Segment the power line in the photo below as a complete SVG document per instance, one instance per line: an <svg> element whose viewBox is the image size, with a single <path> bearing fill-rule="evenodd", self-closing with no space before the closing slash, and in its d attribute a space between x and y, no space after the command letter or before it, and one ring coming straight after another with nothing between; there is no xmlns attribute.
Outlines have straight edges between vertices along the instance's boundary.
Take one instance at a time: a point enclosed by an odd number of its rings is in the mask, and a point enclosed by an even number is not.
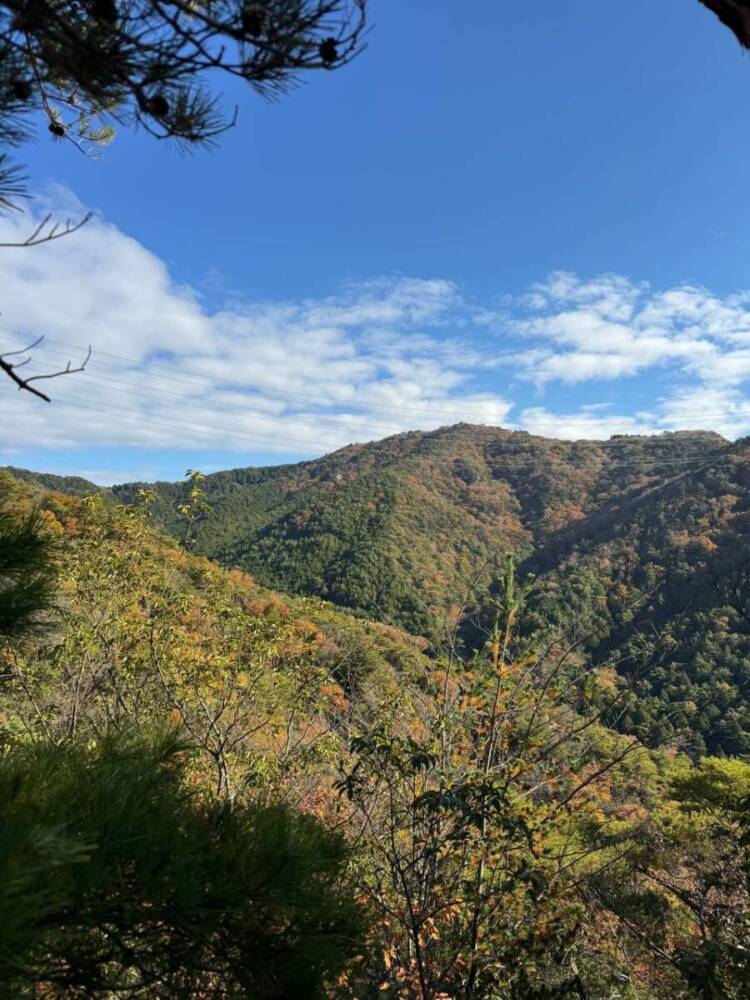
<svg viewBox="0 0 750 1000"><path fill-rule="evenodd" d="M141 425L159 425L174 429L185 429L205 435L221 437L225 441L228 436L235 438L243 433L237 426L209 425L167 417L149 415L136 410L97 400L90 400L58 393L55 398L68 407L80 407L104 414L122 414L136 418ZM312 441L305 439L248 431L253 441L274 447L294 445L310 451ZM606 468L621 467L642 467L682 465L697 461L707 456L702 454L692 458L674 459L634 459L617 463L609 463ZM538 468L544 460L536 459L528 462L514 462L511 468ZM177 399L185 399L181 396L150 390L157 401L169 395ZM293 422L302 427L309 426L300 421L290 421L284 417L285 422ZM98 382L108 385L112 379L102 377ZM242 407L228 407L242 413L249 412ZM264 419L268 419L268 414L261 411L259 415ZM112 388L116 392L125 392L126 389ZM128 387L128 383L120 381L121 385ZM336 426L340 430L344 430L344 426ZM331 447L337 447L332 441Z"/></svg>
<svg viewBox="0 0 750 1000"><path fill-rule="evenodd" d="M163 418L146 416L135 410L67 396L57 396L62 404L75 408L79 407L106 414L121 414L136 417L139 423L146 426L158 424L176 430L186 429L226 439L227 434L238 435L237 428L219 427L210 427L189 422ZM678 467L722 457L730 453L733 446L728 446L715 452L698 454L680 459L635 459L616 462L603 463L599 471L607 471L617 468L647 468ZM248 432L253 442L276 446L283 443L302 445L309 449L311 442L292 438L273 438ZM539 468L544 465L554 465L554 460L535 459L530 461L514 461L510 456L505 467L508 472L524 468ZM570 464L569 459L559 464Z"/></svg>
<svg viewBox="0 0 750 1000"><path fill-rule="evenodd" d="M152 362L145 363L133 358L97 351L87 367L88 375L92 366L131 372L138 379L138 388L143 389L143 373L133 371L123 365L99 360L106 357L166 373L160 376L164 380L196 385L213 386L231 386L276 398L283 402L294 401L295 397L320 406L352 407L370 411L374 410L395 414L418 413L433 419L446 417L454 421L459 421L462 416L461 410L437 410L342 399L327 398L293 390L283 390L261 383L241 382L184 370L179 374L168 366ZM750 426L750 413L740 414L723 411L719 412L682 410L678 415L682 419L712 419L730 421L745 417ZM70 350L77 351L84 350L80 346L45 337L43 349L56 356L67 357ZM533 423L537 426L556 428L567 415L552 416L547 419L535 419ZM212 406L246 412L246 407L215 401ZM323 414L310 415L316 420L336 421L339 415ZM471 402L456 401L464 406L464 416L481 417L479 413L471 414ZM18 331L0 326L1 330L22 340L29 339ZM369 426L376 427L392 432L393 426L368 422ZM52 342L68 349L63 351L48 347ZM113 377L101 375L102 381ZM121 385L128 385L126 381L118 380ZM150 389L152 393L167 391ZM174 394L175 398L183 399L186 397ZM262 411L254 411L261 415L267 415Z"/></svg>
<svg viewBox="0 0 750 1000"><path fill-rule="evenodd" d="M144 379L130 381L92 373L86 368L86 380L109 386L114 392L133 394L133 390L138 390L137 395L144 400L152 399L169 403L173 401L208 405L214 410L218 409L233 413L239 413L245 415L254 415L263 419L283 419L285 424L295 424L300 427L308 428L311 422L326 421L339 430L344 430L343 421L350 415L345 413L337 414L309 414L307 420L296 419L287 415L281 417L266 410L254 408L249 405L233 404L223 401L205 400L162 389L156 389L144 384ZM356 419L367 419L367 428L376 428L391 434L400 432L396 424L379 424L368 419L364 416L357 415ZM42 365L42 369L54 370L53 366ZM59 354L64 352L53 352Z"/></svg>
<svg viewBox="0 0 750 1000"><path fill-rule="evenodd" d="M297 414L298 418L307 416L307 419L298 419L285 415L281 416L248 406L212 400L194 399L183 394L150 387L141 378L134 382L109 376L97 376L87 370L86 377L88 382L92 380L111 389L111 391L131 395L137 388L139 397L145 401L151 400L170 402L192 402L196 405L210 405L211 409L258 417L263 420L280 419L286 425L291 424L304 428L309 428L311 422L325 421L331 424L333 430L346 431L344 420L353 415L345 414ZM390 434L402 433L397 426L376 423L368 419L366 429L375 428ZM537 423L554 429L559 425L561 418L552 418ZM41 366L53 371L53 366ZM750 423L750 413L748 419Z"/></svg>
<svg viewBox="0 0 750 1000"><path fill-rule="evenodd" d="M279 398L285 401L298 399L324 406L352 406L367 410L374 410L397 414L408 413L415 413L434 418L448 417L456 421L461 415L455 410L436 410L417 407L401 406L347 399L340 400L325 398L298 390L284 390L258 382L241 382L218 376L212 376L184 369L178 374L171 367L150 361L146 363L137 359L97 350L90 364L94 363L119 369L123 365L112 365L99 359L108 358L131 365L136 365L169 373L161 376L167 380L197 384L195 380L259 392ZM69 351L82 351L81 345L74 345L52 338L45 337L45 343L53 343L65 348ZM25 342L29 338L18 331L0 326L0 330ZM66 353L47 348L54 354Z"/></svg>
<svg viewBox="0 0 750 1000"><path fill-rule="evenodd" d="M72 408L80 407L107 414L121 414L136 417L139 423L146 426L158 424L177 430L187 429L214 436L218 436L225 440L229 437L239 437L243 432L236 427L209 426L166 418L145 415L138 411L109 404L103 404L97 401L84 400L58 393L55 397L55 401ZM311 449L312 442L308 440L260 435L248 430L246 433L252 437L252 441L275 446L286 444L302 445L307 449Z"/></svg>

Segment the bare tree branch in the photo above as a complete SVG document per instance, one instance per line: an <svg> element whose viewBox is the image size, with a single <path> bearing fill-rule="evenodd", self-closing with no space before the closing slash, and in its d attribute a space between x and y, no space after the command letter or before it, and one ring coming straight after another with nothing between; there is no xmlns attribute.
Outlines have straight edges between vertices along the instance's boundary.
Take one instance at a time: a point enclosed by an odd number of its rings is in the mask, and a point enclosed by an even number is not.
<svg viewBox="0 0 750 1000"><path fill-rule="evenodd" d="M81 229L92 217L93 213L89 211L77 222L73 223L68 219L65 224L53 221L50 213L44 218L26 240L15 242L0 242L0 248L12 248L31 247L56 240L72 234Z"/></svg>
<svg viewBox="0 0 750 1000"><path fill-rule="evenodd" d="M24 379L17 374L17 370L30 362L32 357L27 357L22 361L17 363L9 362L8 358L22 354L26 354L35 348L43 341L44 337L40 336L37 340L22 350L11 351L0 355L0 368L21 390L25 390L47 402L51 402L50 398L45 394L29 384L39 380L57 378L69 374L84 372L92 353L92 349L90 345L85 358L79 366L73 368L69 360L64 369L44 374L40 374Z"/></svg>

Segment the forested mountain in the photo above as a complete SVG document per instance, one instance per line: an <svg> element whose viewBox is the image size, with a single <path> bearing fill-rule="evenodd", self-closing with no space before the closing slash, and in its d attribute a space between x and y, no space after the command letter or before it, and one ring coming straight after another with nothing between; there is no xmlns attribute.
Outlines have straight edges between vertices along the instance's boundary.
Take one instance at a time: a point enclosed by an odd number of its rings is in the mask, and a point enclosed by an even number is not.
<svg viewBox="0 0 750 1000"><path fill-rule="evenodd" d="M0 995L26 997L196 996L277 997L409 1000L464 996L477 1000L613 1000L744 1000L747 975L750 766L738 760L707 758L695 763L673 746L659 751L605 727L628 697L578 654L581 629L599 621L598 592L584 573L558 585L571 599L554 602L556 580L547 575L535 588L518 580L508 559L494 587L489 639L474 654L428 644L388 625L362 620L315 598L283 596L184 548L152 527L146 491L129 507L96 492L80 499L5 476L0 477L0 796Z"/></svg>
<svg viewBox="0 0 750 1000"><path fill-rule="evenodd" d="M415 432L364 445L353 445L314 461L276 467L231 470L206 476L200 483L201 509L186 509L191 483L128 484L100 492L123 503L141 503L147 493L154 521L196 552L250 573L261 584L291 593L325 599L360 614L429 638L436 648L454 633L469 648L481 647L492 618L492 585L507 553L515 555L519 574L538 577L537 608L543 619L577 617L583 650L594 669L609 663L631 691L617 724L658 744L676 741L694 753L750 751L750 449L746 442L731 443L712 433L684 432L647 437L621 436L605 441L563 442L495 428L459 425L429 433ZM95 487L85 481L16 472L36 489L55 488L84 495Z"/></svg>
<svg viewBox="0 0 750 1000"><path fill-rule="evenodd" d="M540 605L546 612L575 614L577 598L589 611L589 654L593 662L604 663L612 656L632 687L632 699L620 722L627 730L645 733L657 743L679 736L697 752L748 753L750 746L750 452L742 442L724 454L670 478L642 496L617 503L550 537L524 566L538 573L545 596ZM644 661L646 645L652 648Z"/></svg>
<svg viewBox="0 0 750 1000"><path fill-rule="evenodd" d="M625 499L639 501L655 486L661 486L731 449L728 442L713 434L673 434L650 438L623 437L604 442L563 442L487 427L458 425L430 433L412 432L370 444L349 446L318 460L279 467L234 470L208 475L203 485L211 513L197 525L192 538L193 549L226 565L239 565L268 585L296 593L313 594L377 617L391 619L417 632L434 626L433 607L445 608L484 587L506 552L525 559L576 544L575 530L568 544L565 529L580 524L584 534L591 530L587 518L600 511L606 523ZM184 519L177 511L186 494L185 484L149 484L156 495L155 520L178 538L184 533ZM117 499L130 502L144 483L113 487Z"/></svg>
<svg viewBox="0 0 750 1000"><path fill-rule="evenodd" d="M750 568L750 447L704 432L614 437L607 441L558 441L495 428L459 425L429 433L413 432L366 445L353 445L315 461L263 469L239 469L207 476L201 485L209 508L191 528L191 547L227 566L239 566L266 585L294 593L320 596L357 612L433 638L451 631L461 608L466 618L459 635L472 647L485 640L471 623L487 624L487 594L507 552L516 556L520 575L538 575L546 615L573 614L578 594L595 599L586 619L589 631L582 643L595 665L613 661L634 692L620 725L660 742L676 738L689 742L696 752L750 750L750 611L744 600L746 566ZM155 520L178 538L184 537L186 484L153 484ZM143 483L113 487L119 501L134 502ZM632 652L649 639L648 666Z"/></svg>
<svg viewBox="0 0 750 1000"><path fill-rule="evenodd" d="M60 476L52 474L37 472L9 466L2 469L16 479L24 483L33 490L40 494L53 490L73 496L83 496L98 492L107 492L103 488L82 477L76 476Z"/></svg>

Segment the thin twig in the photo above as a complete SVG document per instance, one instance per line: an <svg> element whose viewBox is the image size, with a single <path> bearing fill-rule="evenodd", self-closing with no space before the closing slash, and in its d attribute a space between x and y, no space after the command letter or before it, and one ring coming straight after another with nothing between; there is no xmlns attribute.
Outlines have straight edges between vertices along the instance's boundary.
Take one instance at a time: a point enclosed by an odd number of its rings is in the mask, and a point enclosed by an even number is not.
<svg viewBox="0 0 750 1000"><path fill-rule="evenodd" d="M89 345L85 359L78 367L72 367L69 360L65 368L48 374L40 374L24 379L17 374L17 369L29 363L30 357L25 358L22 362L14 363L5 360L9 357L27 353L42 342L44 338L41 336L28 347L21 350L7 352L0 356L0 370L4 371L12 381L16 383L20 390L25 390L47 402L51 402L50 397L34 387L29 383L44 379L53 379L69 374L84 372L92 354L92 349Z"/></svg>
<svg viewBox="0 0 750 1000"><path fill-rule="evenodd" d="M19 248L36 246L54 241L73 234L87 224L94 215L90 210L77 222L73 223L68 219L64 225L56 222L51 223L51 214L46 215L26 240L15 242L0 242L0 248Z"/></svg>

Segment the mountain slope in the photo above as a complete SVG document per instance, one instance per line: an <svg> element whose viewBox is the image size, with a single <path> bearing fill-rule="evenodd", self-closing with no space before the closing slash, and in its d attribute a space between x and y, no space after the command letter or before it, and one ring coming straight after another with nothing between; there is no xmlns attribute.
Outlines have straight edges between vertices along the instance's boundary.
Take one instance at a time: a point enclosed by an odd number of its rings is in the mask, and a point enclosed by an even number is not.
<svg viewBox="0 0 750 1000"><path fill-rule="evenodd" d="M431 638L443 636L461 607L470 611L460 637L471 646L483 643L492 614L490 596L499 566L508 552L516 557L519 573L537 576L537 605L542 619L574 617L581 631L581 652L594 668L613 662L630 690L619 724L656 742L679 740L697 752L750 752L750 447L701 432L577 442L555 441L495 428L459 425L430 433L410 433L366 445L354 445L315 461L262 469L239 469L207 476L203 485L211 511L194 530L190 548L227 566L247 570L262 586L327 600L361 614ZM187 526L178 509L186 497L186 484L154 483L153 519L180 541ZM141 484L127 484L102 493L126 504L137 501ZM59 479L29 474L33 487L58 486Z"/></svg>
<svg viewBox="0 0 750 1000"><path fill-rule="evenodd" d="M607 442L561 442L495 428L460 425L429 433L413 432L371 444L350 446L316 461L265 469L241 469L207 476L204 485L212 513L196 528L194 549L227 565L241 566L266 585L293 592L322 596L339 604L417 631L431 631L438 613L488 587L499 560L509 551L522 561L541 552L549 539L557 538L600 510L606 521L610 506L631 498L730 448L720 436L704 433L614 438ZM177 509L185 497L185 485L155 483L157 521L178 539L184 530ZM119 501L133 502L142 483L112 488Z"/></svg>
<svg viewBox="0 0 750 1000"><path fill-rule="evenodd" d="M697 752L747 753L750 749L750 450L741 444L724 455L671 478L637 498L620 503L548 538L544 546L525 565L539 574L548 609L557 604L563 585L568 613L575 613L576 593L580 596L579 613L591 607L589 654L594 662L621 659L619 670L632 685L632 697L620 723L629 730L641 732L658 743L680 737ZM644 669L644 647L653 639L655 646Z"/></svg>
<svg viewBox="0 0 750 1000"><path fill-rule="evenodd" d="M83 496L93 493L106 492L105 489L84 478L76 476L61 476L45 473L41 473L10 466L0 467L0 472L4 472L21 481L38 494L43 494L49 491L55 491L73 496Z"/></svg>
<svg viewBox="0 0 750 1000"><path fill-rule="evenodd" d="M129 722L143 723L164 696L164 664L174 664L171 708L182 704L177 692L189 682L200 714L197 691L215 698L225 684L229 699L209 726L215 727L233 708L245 719L260 711L261 692L274 709L287 688L293 689L292 708L302 715L318 702L338 713L367 713L370 707L389 701L407 680L418 684L432 664L424 653L426 642L381 623L358 619L321 600L282 595L262 587L247 575L184 551L174 540L155 530L143 513L107 501L106 495L94 494L82 499L54 491L40 494L36 488L7 473L0 475L0 512L24 522L33 509L51 538L55 577L55 607L22 642L39 661L34 678L40 683L33 714L47 732L53 718L62 726L77 724L61 717L86 705L93 720L100 717L103 689L116 693L116 703L129 711ZM0 658L6 682L12 675L13 653L8 646ZM26 698L26 688L6 685L2 696ZM8 722L0 698L0 724Z"/></svg>
<svg viewBox="0 0 750 1000"><path fill-rule="evenodd" d="M487 857L502 859L482 880L482 897L499 903L487 911L486 939L503 956L502 969L522 968L526 990L529 964L544 956L538 979L545 995L559 994L559 947L574 951L576 981L590 997L620 994L635 960L617 918L622 911L641 939L656 932L681 959L686 946L704 943L689 920L708 883L734 929L738 905L746 907L740 855L715 835L719 818L738 836L734 804L747 798L748 769L735 761L709 761L692 771L678 754L649 752L574 710L579 684L552 690L557 653L543 632L494 659L427 659L422 642L381 624L358 620L318 600L268 593L246 575L185 551L153 529L145 512L109 502L103 494L74 498L55 491L42 496L7 475L0 476L0 510L24 522L33 508L53 547L58 605L36 629L4 645L0 657L0 726L6 759L52 740L56 760L61 746L101 747L109 734L180 725L180 759L211 815L225 816L218 802L284 802L352 835L351 873L373 907L372 967L356 967L357 979L341 985L345 994L380 996L385 976L403 954L405 972L392 982L397 993L412 971L408 949L394 946L393 927L408 927L414 899L427 883L438 958L450 934L466 942L475 908L461 899L446 912L444 886L473 887ZM690 964L669 960L667 979L638 956L639 976L632 995L685 996L671 968L693 978L697 963L690 952ZM704 468L689 499L676 477L656 489L670 517L718 488ZM494 743L497 717L503 740L495 772L476 783L487 741ZM11 803L36 802L35 783L7 781ZM653 891L671 871L688 872L673 891L675 902ZM652 493L642 490L627 506L631 525L646 510ZM586 559L622 536L603 527ZM408 870L414 856L421 862L412 882L388 878ZM544 574L542 598L554 594L553 570ZM164 865L146 843L147 872ZM567 586L574 599L579 581L573 560ZM93 811L119 823L117 811L101 810L101 793ZM359 537L378 543L379 524ZM450 980L439 995L463 995ZM22 838L18 857L33 855ZM488 822L478 823L486 797ZM724 522L738 505L722 507ZM715 865L716 841L724 868ZM271 860L284 859L274 843ZM11 851L10 874L19 867ZM320 528L336 529L335 517ZM467 967L451 958L450 969Z"/></svg>
<svg viewBox="0 0 750 1000"><path fill-rule="evenodd" d="M613 662L630 691L619 725L657 742L678 740L696 752L750 752L750 447L701 432L566 443L493 428L460 425L429 433L410 433L367 445L348 447L317 461L266 469L235 470L208 476L204 485L212 511L195 532L195 549L229 566L241 566L265 585L299 594L318 595L363 614L429 636L441 635L460 607L470 607L472 621L490 622L487 598L505 553L515 555L520 575L535 574L543 618L577 617L583 635L581 649L593 667ZM177 510L185 495L184 484L156 484L155 518L177 538L185 530ZM113 488L119 501L135 500L138 484ZM467 625L462 635L471 645L484 641L484 633Z"/></svg>

